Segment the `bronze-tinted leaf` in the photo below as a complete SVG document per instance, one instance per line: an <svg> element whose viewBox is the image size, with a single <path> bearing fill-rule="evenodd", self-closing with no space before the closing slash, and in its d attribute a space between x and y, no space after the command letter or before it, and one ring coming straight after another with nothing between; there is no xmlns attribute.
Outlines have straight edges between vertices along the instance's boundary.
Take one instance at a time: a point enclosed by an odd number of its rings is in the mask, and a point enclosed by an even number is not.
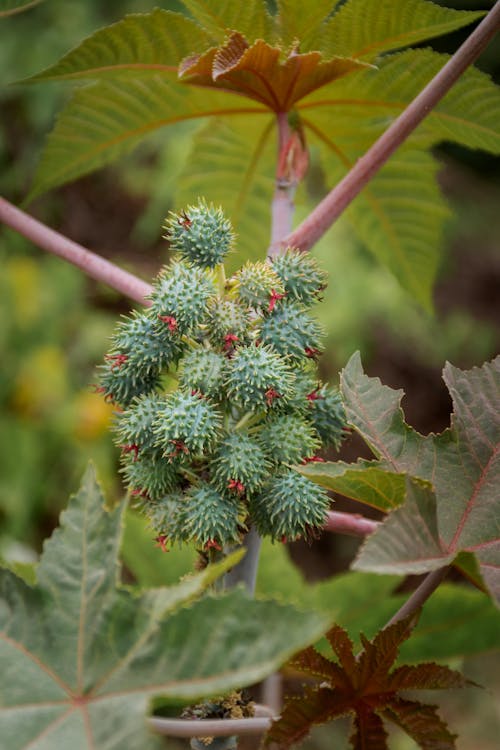
<svg viewBox="0 0 500 750"><path fill-rule="evenodd" d="M179 77L186 83L232 91L263 103L272 110L278 112L286 112L293 108L295 103L311 92L353 71L366 67L365 63L349 58L334 57L328 60L323 60L322 54L316 51L300 54L293 51L283 60L280 47L274 47L262 40L258 40L250 45L242 34L234 31L229 38L226 44L218 48L212 48L203 54L191 56L182 61L179 67Z"/></svg>
<svg viewBox="0 0 500 750"><path fill-rule="evenodd" d="M340 717L350 712L351 699L345 697L338 692L324 687L316 688L306 687L300 696L288 700L281 714L279 721L274 722L266 737L266 744L276 743L280 748L286 748L299 742L306 737L314 725L324 723Z"/></svg>
<svg viewBox="0 0 500 750"><path fill-rule="evenodd" d="M356 716L353 725L353 731L349 739L351 746L354 750L387 750L387 733L379 716L373 712L368 712Z"/></svg>
<svg viewBox="0 0 500 750"><path fill-rule="evenodd" d="M393 701L391 706L383 711L383 716L401 727L409 736L413 738L422 750L453 750L455 746L455 735L450 732L442 719L438 716L435 706L422 704L418 702L398 698Z"/></svg>
<svg viewBox="0 0 500 750"><path fill-rule="evenodd" d="M387 733L382 722L383 717L398 725L425 750L450 750L454 747L452 735L437 714L434 706L423 705L400 698L398 690L435 689L466 686L467 682L460 674L440 665L429 663L413 666L403 666L391 672L392 666L397 657L399 646L409 637L415 624L415 614L405 618L382 630L370 641L361 635L363 651L355 658L352 644L346 632L339 625L332 628L325 634L341 663L330 663L310 647L293 658L291 665L323 681L317 688L308 686L300 698L296 696L287 702L279 720L273 724L266 740L284 749L303 739L314 725L326 722L348 713L353 714L353 729L349 741L354 750L387 750ZM331 683L325 686L325 678Z"/></svg>

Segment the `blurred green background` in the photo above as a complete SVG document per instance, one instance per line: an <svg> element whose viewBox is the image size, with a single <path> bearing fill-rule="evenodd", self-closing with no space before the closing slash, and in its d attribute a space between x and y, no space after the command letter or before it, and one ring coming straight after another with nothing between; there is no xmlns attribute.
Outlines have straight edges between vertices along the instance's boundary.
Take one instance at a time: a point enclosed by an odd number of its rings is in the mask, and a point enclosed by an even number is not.
<svg viewBox="0 0 500 750"><path fill-rule="evenodd" d="M108 431L113 409L92 393L96 365L101 361L119 314L129 312L130 302L89 279L59 259L48 256L15 233L0 228L0 521L0 555L13 559L33 559L57 521L58 514L77 485L88 460L92 457L109 498L118 498L122 492L117 470L117 455ZM422 432L441 430L449 424L450 400L440 376L445 359L465 368L480 364L498 352L498 292L500 280L500 159L443 144L435 153L441 164L440 183L453 211L446 228L443 262L435 292L435 316L429 317L414 304L389 273L378 266L341 220L315 251L330 272L330 286L316 312L328 330L328 350L322 364L324 377L336 382L338 372L353 351L360 348L366 371L393 387L404 387L407 420ZM192 124L158 133L124 161L49 194L28 208L33 214L62 233L149 280L168 258L160 224L175 200L176 178L188 156L192 133L200 125ZM180 3L139 0L46 0L29 11L0 21L0 194L19 205L27 192L44 139L71 87L59 84L27 86L11 84L44 68L94 30L119 19L127 12L149 11L155 5L179 11ZM454 727L467 726L458 747L494 750L500 729L500 717L491 697L484 701L469 696L467 707L454 698L449 709ZM355 550L354 541L329 535L310 548L296 543L289 551L308 576L317 579L345 569ZM500 678L486 658L466 665L473 679L488 683L500 699ZM500 40L496 40L481 57L477 66L500 78ZM433 45L438 51L453 52L468 30L438 39ZM466 9L488 9L492 2L441 2L444 6ZM342 450L343 459L352 460L364 450L353 437ZM332 747L331 729L317 732L312 748ZM486 730L480 735L474 725L476 710L483 711ZM404 740L398 740L398 750L413 747ZM340 735L334 747L346 746Z"/></svg>

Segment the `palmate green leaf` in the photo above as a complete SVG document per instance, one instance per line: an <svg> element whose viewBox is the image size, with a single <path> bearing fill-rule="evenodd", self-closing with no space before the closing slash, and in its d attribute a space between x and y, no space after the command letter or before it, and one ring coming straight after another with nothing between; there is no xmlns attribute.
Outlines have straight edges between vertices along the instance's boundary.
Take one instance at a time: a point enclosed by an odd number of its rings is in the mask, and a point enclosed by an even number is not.
<svg viewBox="0 0 500 750"><path fill-rule="evenodd" d="M266 112L260 105L245 106L241 98L233 95L211 92L209 97L203 91L190 91L173 83L165 75L157 74L147 78L131 78L125 83L121 81L104 81L78 90L60 116L53 131L49 137L35 176L33 188L26 200L31 201L46 190L81 176L107 164L127 153L150 133L163 126L185 120L225 114Z"/></svg>
<svg viewBox="0 0 500 750"><path fill-rule="evenodd" d="M226 215L230 218L238 237L238 250L246 258L258 259L263 257L270 240L270 204L274 188L274 164L276 148L274 123L271 117L249 118L245 116L235 116L224 120L212 117L193 139L192 151L179 181L176 196L176 204L179 208L188 204L193 196L206 195L217 205L221 205ZM236 270L241 264L241 256L228 255L226 266L229 270Z"/></svg>
<svg viewBox="0 0 500 750"><path fill-rule="evenodd" d="M98 32L37 78L91 77L99 80L94 86L77 92L60 116L44 150L29 199L109 163L127 153L148 134L165 125L213 115L255 114L295 104L311 142L320 145L330 186L337 182L444 64L448 58L428 50L411 50L382 58L378 70L358 60L339 58L330 60L307 48L321 47L320 28L338 31L343 40L350 38L346 30L351 22L353 38L367 44L370 36L378 51L390 49L402 25L407 25L409 36L404 42L420 40L471 21L477 15L450 11L421 0L394 6L387 0L383 3L384 34L379 23L363 21L374 11L373 3L360 4L355 0L344 4L331 20L323 21L336 4L318 3L304 15L295 0L283 0L271 25L263 1L240 4L210 0L186 0L194 20L164 10L131 17ZM447 208L439 195L435 180L436 164L421 150L443 140L452 140L472 148L482 148L500 154L500 96L485 74L470 69L359 197L346 214L361 239L382 263L386 264L425 307L430 308L430 290L439 260L438 249ZM246 212L245 197L252 201L261 190L252 183L268 179L267 166L262 158L259 167L250 166L244 186L236 184L236 170L224 185L225 192L242 197L236 213ZM276 45L280 22L288 53L296 35L303 46L288 59L282 60L279 49L254 39L264 36ZM237 98L224 91L204 92L200 86L232 87L242 95ZM227 30L237 26L240 33L231 35L232 43L217 51L209 45L227 42ZM259 150L249 126L250 154ZM176 69L183 59L183 81L176 79ZM245 103L243 96L256 98L263 106ZM204 149L200 139L197 145L200 154ZM187 196L189 202L199 197L194 194Z"/></svg>
<svg viewBox="0 0 500 750"><path fill-rule="evenodd" d="M278 14L276 19L279 37L285 47L298 43L301 52L312 50L325 51L319 42L322 37L322 29L323 23L328 17L337 3L336 0L317 0L313 3L308 4L306 13L303 0L278 0L277 5ZM336 55L350 57L350 55L345 55L341 52L334 52L330 55L326 53L327 58Z"/></svg>
<svg viewBox="0 0 500 750"><path fill-rule="evenodd" d="M398 151L365 188L345 212L343 217L368 250L393 273L403 287L427 310L432 309L432 288L439 265L444 223L450 212L440 192L436 179L438 168L437 162L427 152L403 147ZM342 152L338 146L335 154L331 149L332 142L323 138L320 144L325 170L334 185L346 172L337 155Z"/></svg>
<svg viewBox="0 0 500 750"><path fill-rule="evenodd" d="M319 40L319 46L326 55L341 55L373 61L380 53L409 46L458 29L471 23L484 15L484 11L459 11L442 7L426 0L380 0L376 3L371 0L347 0L325 26Z"/></svg>
<svg viewBox="0 0 500 750"><path fill-rule="evenodd" d="M229 31L240 31L251 43L257 39L269 39L273 34L273 21L267 10L264 0L249 0L248 2L238 3L233 0L182 0L183 4L193 16L204 28L210 35L213 41L219 44L223 42Z"/></svg>
<svg viewBox="0 0 500 750"><path fill-rule="evenodd" d="M292 562L285 547L263 540L257 582L258 595L269 596L293 604L329 613L336 622L347 630L352 640L357 644L360 630L371 638L398 611L409 595L395 592L402 579L396 576L349 572L317 583L307 582ZM500 613L489 599L478 591L461 585L444 583L426 603L411 638L402 645L400 655L401 663L459 658L500 648Z"/></svg>
<svg viewBox="0 0 500 750"><path fill-rule="evenodd" d="M437 163L422 148L446 140L453 140L473 148L487 148L500 153L500 93L486 75L470 69L417 130L364 189L344 215L356 234L381 262L390 268L402 285L412 293L424 307L430 308L430 293L439 262L440 246L444 222L449 212L436 183ZM340 79L297 104L310 142L318 144L329 183L333 187L442 66L447 58L428 50L411 50L403 53L392 55L381 62L380 70L352 74L344 81Z"/></svg>
<svg viewBox="0 0 500 750"><path fill-rule="evenodd" d="M405 500L406 484L404 475L383 470L376 462L360 460L355 464L349 464L342 462L311 463L294 467L297 471L316 483L328 489L347 497L386 512L399 506Z"/></svg>
<svg viewBox="0 0 500 750"><path fill-rule="evenodd" d="M352 73L345 79L340 78L308 96L297 105L299 112L326 135L349 158L367 148L394 120L448 61L449 56L425 48L392 54L382 59L376 68L369 68ZM444 140L453 140L465 146L500 153L500 89L492 83L489 76L474 68L468 68L431 113L424 119L408 142L416 142L419 147L430 146Z"/></svg>
<svg viewBox="0 0 500 750"><path fill-rule="evenodd" d="M48 750L73 747L83 750L151 750L163 746L146 728L145 718L150 700L155 696L188 701L258 681L300 648L317 638L330 620L329 616L301 613L273 602L252 600L241 590L193 601L217 577L236 561L229 559L173 587L135 591L119 586L117 556L120 542L123 505L106 512L92 470L87 471L81 489L61 518L61 526L46 544L37 571L37 584L31 587L7 569L0 573L0 745L11 750Z"/></svg>
<svg viewBox="0 0 500 750"><path fill-rule="evenodd" d="M462 371L447 364L444 371L444 379L449 389L454 408L450 428L439 435L422 436L405 423L400 404L402 393L381 385L378 378L370 378L363 373L359 355L354 355L343 372L341 380L347 419L363 437L378 458L380 468L402 473L424 480L424 484L408 480L406 503L392 512L378 530L367 539L354 565L355 569L391 573L433 570L449 563L461 552L469 552L475 555L486 586L496 600L500 600L500 507L498 495L500 418L500 358L468 371Z"/></svg>
<svg viewBox="0 0 500 750"><path fill-rule="evenodd" d="M43 0L0 0L0 19L25 11L39 4Z"/></svg>
<svg viewBox="0 0 500 750"><path fill-rule="evenodd" d="M123 20L98 30L65 55L58 62L30 78L27 82L35 82L44 80L121 78L129 79L130 75L147 75L168 71L172 73L172 80L176 79L177 67L181 59L193 53L202 51L210 45L210 37L199 25L181 14L157 8L150 13L128 15Z"/></svg>

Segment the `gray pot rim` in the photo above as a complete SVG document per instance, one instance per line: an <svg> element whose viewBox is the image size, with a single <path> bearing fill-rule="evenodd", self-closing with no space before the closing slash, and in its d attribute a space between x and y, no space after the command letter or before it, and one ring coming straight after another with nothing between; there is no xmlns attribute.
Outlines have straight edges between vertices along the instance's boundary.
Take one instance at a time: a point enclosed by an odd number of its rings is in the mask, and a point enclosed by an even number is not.
<svg viewBox="0 0 500 750"><path fill-rule="evenodd" d="M255 708L256 716L239 719L191 719L152 717L148 718L148 725L158 733L167 736L188 738L197 737L222 737L236 735L244 735L261 734L269 729L274 718L272 710L266 706L257 704Z"/></svg>

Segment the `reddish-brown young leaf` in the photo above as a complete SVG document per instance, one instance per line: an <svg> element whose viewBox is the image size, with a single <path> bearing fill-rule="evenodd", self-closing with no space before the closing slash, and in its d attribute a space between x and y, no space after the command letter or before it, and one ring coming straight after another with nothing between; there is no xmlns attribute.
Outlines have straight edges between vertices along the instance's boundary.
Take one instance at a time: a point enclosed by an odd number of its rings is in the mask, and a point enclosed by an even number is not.
<svg viewBox="0 0 500 750"><path fill-rule="evenodd" d="M290 665L291 667L328 682L330 686L348 690L352 686L344 670L337 664L329 660L317 652L313 647L309 647L301 652L291 660Z"/></svg>
<svg viewBox="0 0 500 750"><path fill-rule="evenodd" d="M363 646L363 650L359 657L356 671L359 678L359 683L365 693L380 692L384 689L384 684L387 680L387 675L397 658L400 645L409 638L413 627L416 622L415 615L411 615L380 631L370 643L362 633L360 637Z"/></svg>
<svg viewBox="0 0 500 750"><path fill-rule="evenodd" d="M330 661L310 647L296 656L291 663L293 667L321 680L319 687L307 687L300 698L296 696L287 702L279 720L273 724L267 738L267 743L287 748L303 739L315 725L329 721L347 713L353 715L353 730L349 741L354 750L387 750L387 736L382 719L391 721L399 726L425 750L454 750L454 736L437 714L435 707L407 700L398 694L403 690L436 689L463 687L470 683L460 674L444 666L431 663L393 668L401 644L409 637L417 618L413 614L380 631L371 641L360 635L363 651L356 657L353 652L353 646L346 632L336 625L325 634L339 662Z"/></svg>
<svg viewBox="0 0 500 750"><path fill-rule="evenodd" d="M392 701L390 706L382 711L383 716L400 727L424 750L454 750L456 736L449 731L445 723L437 714L437 707L413 701L397 698Z"/></svg>
<svg viewBox="0 0 500 750"><path fill-rule="evenodd" d="M435 663L429 662L416 665L403 665L392 672L388 679L388 688L392 691L427 689L425 690L459 688L474 684L466 679L462 674L443 665L439 665Z"/></svg>
<svg viewBox="0 0 500 750"><path fill-rule="evenodd" d="M353 71L366 67L366 63L350 58L335 57L325 60L320 52L309 52L301 54L293 50L283 59L281 49L259 40L250 45L242 34L234 31L223 46L210 49L203 54L191 56L183 60L179 67L179 76L185 83L231 91L261 102L275 112L289 112L296 102L317 89Z"/></svg>
<svg viewBox="0 0 500 750"><path fill-rule="evenodd" d="M373 712L369 712L362 716L356 716L353 723L353 730L349 740L354 750L387 750L387 733L379 716Z"/></svg>
<svg viewBox="0 0 500 750"><path fill-rule="evenodd" d="M349 698L329 688L322 687L318 688L305 687L299 697L290 698L282 711L279 721L274 722L266 737L266 743L271 745L275 744L280 748L287 748L305 738L310 731L313 725L327 722L348 714L351 710Z"/></svg>
<svg viewBox="0 0 500 750"><path fill-rule="evenodd" d="M354 675L356 670L356 660L353 653L353 644L345 630L336 624L325 634L334 652L337 656L342 667L348 674Z"/></svg>

